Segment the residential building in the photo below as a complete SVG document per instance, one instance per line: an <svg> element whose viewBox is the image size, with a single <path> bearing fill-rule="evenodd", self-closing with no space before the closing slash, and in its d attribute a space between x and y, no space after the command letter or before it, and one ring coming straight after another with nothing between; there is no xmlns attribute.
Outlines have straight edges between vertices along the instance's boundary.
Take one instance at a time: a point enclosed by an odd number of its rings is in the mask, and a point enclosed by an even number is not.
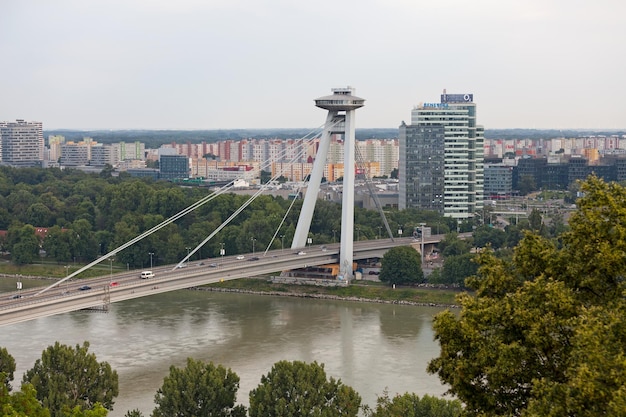
<svg viewBox="0 0 626 417"><path fill-rule="evenodd" d="M160 179L170 180L177 179L189 178L190 171L189 164L189 157L182 155L164 155L162 154L159 159Z"/></svg>
<svg viewBox="0 0 626 417"><path fill-rule="evenodd" d="M42 166L44 158L44 142L43 131L41 122L27 122L19 118L16 122L0 122L0 159L3 164L27 167Z"/></svg>

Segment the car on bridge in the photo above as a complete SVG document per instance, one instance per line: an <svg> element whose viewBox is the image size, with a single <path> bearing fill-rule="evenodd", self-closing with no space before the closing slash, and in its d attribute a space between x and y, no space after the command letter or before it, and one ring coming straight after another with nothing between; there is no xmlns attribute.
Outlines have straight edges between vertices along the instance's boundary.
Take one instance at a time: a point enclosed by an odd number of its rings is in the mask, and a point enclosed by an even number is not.
<svg viewBox="0 0 626 417"><path fill-rule="evenodd" d="M238 260L243 260L245 257L243 255L239 255L235 258Z"/></svg>
<svg viewBox="0 0 626 417"><path fill-rule="evenodd" d="M79 286L78 290L83 291L90 290L91 288L91 287L87 285L84 285L80 287Z"/></svg>
<svg viewBox="0 0 626 417"><path fill-rule="evenodd" d="M259 257L255 256L252 257L247 260L250 261L255 261L259 260Z"/></svg>

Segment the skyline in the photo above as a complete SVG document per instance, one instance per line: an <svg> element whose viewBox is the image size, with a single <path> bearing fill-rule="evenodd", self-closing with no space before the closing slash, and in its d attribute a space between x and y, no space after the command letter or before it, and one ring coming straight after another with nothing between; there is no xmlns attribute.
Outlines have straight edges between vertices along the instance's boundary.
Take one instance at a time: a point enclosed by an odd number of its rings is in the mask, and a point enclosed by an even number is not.
<svg viewBox="0 0 626 417"><path fill-rule="evenodd" d="M315 108L314 99L331 94L331 88L353 86L366 105L356 113L356 128L394 128L409 120L412 108L422 102L437 102L444 88L449 93L474 93L478 123L489 129L521 128L552 129L626 129L626 85L619 76L626 60L622 53L626 30L622 17L626 12L626 4L616 0L583 1L533 0L522 3L492 0L432 2L397 0L291 2L284 0L230 0L136 1L6 0L0 4L0 49L5 53L1 81L0 120L24 119L43 122L44 129L187 130L301 128L321 126L325 111Z"/></svg>

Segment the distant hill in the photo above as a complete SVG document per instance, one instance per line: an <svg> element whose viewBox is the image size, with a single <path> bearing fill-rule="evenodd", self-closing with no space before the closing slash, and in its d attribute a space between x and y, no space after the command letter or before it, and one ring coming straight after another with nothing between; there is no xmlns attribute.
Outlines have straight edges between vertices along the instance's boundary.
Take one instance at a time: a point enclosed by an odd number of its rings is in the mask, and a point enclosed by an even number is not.
<svg viewBox="0 0 626 417"><path fill-rule="evenodd" d="M227 140L239 140L248 138L265 139L298 139L319 132L312 129L240 129L218 130L93 130L89 131L71 130L44 130L44 136L55 135L62 135L69 141L79 141L86 137L90 137L102 143L127 142L137 141L146 143L147 147L153 148L171 142L183 143L187 142L196 143L204 141L209 143ZM626 135L626 130L571 130L527 129L490 129L485 131L485 137L491 139L547 139L561 137L578 137L588 135ZM356 140L398 138L398 128L370 128L368 129L356 129Z"/></svg>

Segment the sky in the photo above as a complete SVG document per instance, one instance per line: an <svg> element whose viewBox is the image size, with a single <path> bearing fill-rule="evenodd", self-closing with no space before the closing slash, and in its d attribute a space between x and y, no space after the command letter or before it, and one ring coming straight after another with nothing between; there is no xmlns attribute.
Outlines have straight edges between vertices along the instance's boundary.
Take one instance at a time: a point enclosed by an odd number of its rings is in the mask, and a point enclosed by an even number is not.
<svg viewBox="0 0 626 417"><path fill-rule="evenodd" d="M43 122L44 129L206 129L317 128L325 122L325 111L314 106L314 99L331 94L331 88L352 86L366 102L356 113L356 128L396 128L404 121L410 123L411 108L423 102L439 102L441 92L474 94L478 123L487 128L626 129L626 1L617 0L142 0L0 0L0 122L18 119Z"/></svg>

